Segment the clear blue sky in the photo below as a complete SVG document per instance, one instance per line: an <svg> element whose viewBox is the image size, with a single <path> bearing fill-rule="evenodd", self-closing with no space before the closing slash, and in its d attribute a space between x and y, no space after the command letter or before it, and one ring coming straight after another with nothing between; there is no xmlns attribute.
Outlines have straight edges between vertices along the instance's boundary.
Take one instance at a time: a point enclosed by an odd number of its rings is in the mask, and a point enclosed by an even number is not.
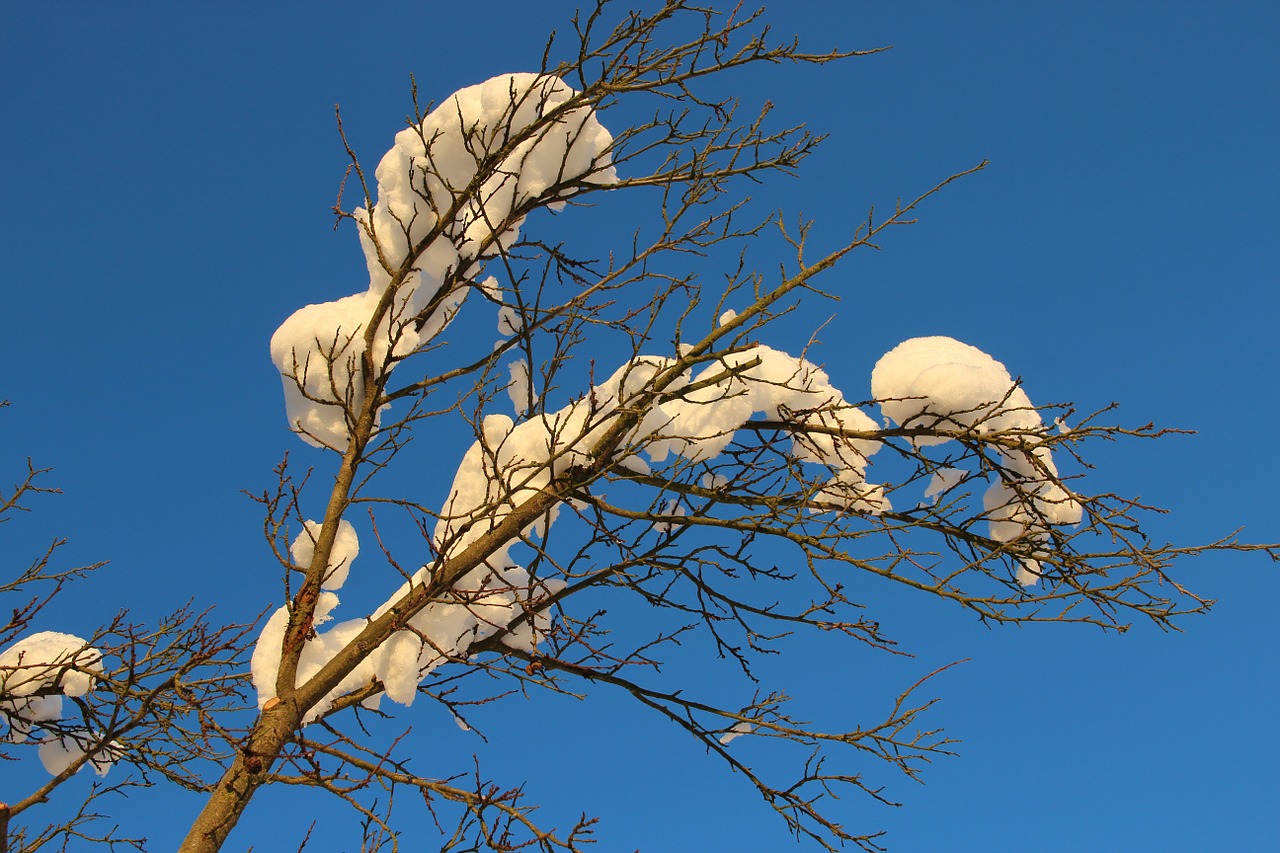
<svg viewBox="0 0 1280 853"><path fill-rule="evenodd" d="M267 338L294 308L363 289L363 261L351 230L332 232L330 210L345 163L332 121L335 101L364 160L376 163L409 110L408 74L434 100L498 73L535 67L546 29L565 26L572 3L527 2L342 4L5 4L0 7L0 149L4 163L0 258L3 317L0 434L8 473L30 454L66 492L5 530L7 559L20 562L50 532L70 536L67 560L111 560L110 569L70 592L39 627L87 634L123 606L148 616L193 597L239 619L278 603L278 578L261 540L256 509L238 490L263 488L283 452L325 465L287 433ZM991 167L928 203L917 226L892 233L881 253L856 260L834 279L848 296L815 356L858 399L877 356L908 336L945 333L982 347L1023 377L1035 402L1075 400L1085 409L1119 400L1123 420L1197 429L1198 436L1104 449L1093 481L1172 509L1154 535L1201 543L1245 525L1251 539L1278 541L1272 425L1280 418L1275 350L1280 122L1280 8L1274 3L794 3L771 12L777 34L799 33L814 49L895 46L891 52L820 70L767 69L740 76L733 87L749 105L772 99L778 123L804 121L832 137L796 179L761 189L756 198L817 219L815 239L835 242L873 203L885 207L985 158ZM963 657L971 661L935 680L933 721L961 740L959 757L935 762L921 786L886 775L897 811L849 797L839 813L853 829L887 828L893 851L1280 850L1275 609L1280 577L1266 558L1210 558L1184 564L1179 577L1219 605L1172 636L1141 624L1122 638L1071 626L991 630L952 610L886 589L878 615L916 659L882 662L826 645L795 648L784 666L797 693L825 720L884 702L925 672ZM445 719L407 714L445 761L484 748L489 772L528 789L554 823L584 812L601 815L602 850L794 850L753 792L660 722L606 697L580 705L518 701L488 724L492 747L465 738ZM333 813L331 802L263 798L228 849L296 849L310 811ZM164 849L172 848L199 800L157 789L120 808ZM0 800L11 798L42 772L35 763L0 773ZM355 850L359 837L339 824L314 850ZM834 310L822 304L810 319L816 329Z"/></svg>

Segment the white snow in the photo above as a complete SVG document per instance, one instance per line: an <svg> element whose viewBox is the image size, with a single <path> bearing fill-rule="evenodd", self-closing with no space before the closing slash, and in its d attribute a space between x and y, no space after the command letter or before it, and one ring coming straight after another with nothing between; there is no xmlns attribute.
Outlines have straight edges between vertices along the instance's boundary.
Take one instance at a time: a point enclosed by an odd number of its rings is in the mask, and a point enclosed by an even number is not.
<svg viewBox="0 0 1280 853"><path fill-rule="evenodd" d="M102 673L101 652L90 646L86 640L70 634L46 631L36 633L19 640L0 653L0 696L7 698L29 696L46 688L57 687L67 696L76 697L85 695L92 687L96 674Z"/></svg>
<svg viewBox="0 0 1280 853"><path fill-rule="evenodd" d="M827 466L835 474L817 495L815 509L840 509L876 513L889 507L881 487L864 482L867 458L879 448L875 440L805 430L874 431L874 424L866 414L847 404L822 370L802 359L760 345L724 357L702 369L696 377L682 376L667 389L673 395L661 403L649 393L655 378L674 363L666 357L640 356L628 361L588 394L555 412L544 413L518 424L506 415L487 415L480 424L480 437L463 456L434 534L435 549L446 560L490 531L572 465L589 462L588 452L619 417L640 407L641 416L616 453L615 465L642 474L651 468L638 454L643 449L656 464L674 453L691 461L708 461L718 455L755 412L795 425L791 452L800 461ZM500 546L481 567L456 583L445 598L433 602L416 615L311 712L309 720L326 711L333 699L376 678L382 682L388 699L410 705L423 678L443 661L464 655L471 644L506 628L505 644L531 652L550 626L543 601L563 588L562 582L534 580L508 554L519 538ZM253 658L253 675L261 706L273 696L287 609L282 608L266 623ZM305 647L299 669L300 681L317 672L367 622L359 618L319 632ZM430 570L424 567L371 615L376 619L416 585L430 582ZM524 536L544 535L557 507L523 531ZM337 602L335 596L316 613L319 625ZM676 519L685 508L672 499L665 513ZM722 474L705 481L717 489L729 484ZM669 521L653 525L660 533L671 528ZM520 369L513 369L513 385L519 385ZM698 386L680 394L692 379ZM531 615L512 628L521 613ZM298 538L303 551L309 539ZM335 547L335 559L346 553Z"/></svg>
<svg viewBox="0 0 1280 853"><path fill-rule="evenodd" d="M1020 387L1015 384L1004 365L978 349L948 337L918 337L901 343L878 361L872 372L872 393L888 418L905 428L921 427L984 433L999 430L1033 430L1041 425L1041 419ZM938 444L950 440L946 437L922 436L915 439L918 445Z"/></svg>
<svg viewBox="0 0 1280 853"><path fill-rule="evenodd" d="M294 313L274 333L270 343L271 357L282 377L289 425L309 444L344 449L348 441L347 413L356 411L363 398L364 389L360 379L360 366L365 347L363 334L380 295L370 292L348 296L332 302L305 306Z"/></svg>
<svg viewBox="0 0 1280 853"><path fill-rule="evenodd" d="M1041 565L1038 561L1027 558L1022 558L1018 563L1016 579L1021 585L1026 586L1034 585L1040 580Z"/></svg>
<svg viewBox="0 0 1280 853"><path fill-rule="evenodd" d="M793 424L792 455L800 461L828 466L836 473L817 495L819 502L849 511L880 513L890 508L882 488L863 482L868 458L879 449L879 441L842 434L852 432L874 432L877 426L862 410L848 404L825 372L808 361L763 345L728 355L703 369L692 381L696 388L658 407L668 422L645 449L655 462L662 462L670 451L692 461L708 461L719 455L753 414Z"/></svg>
<svg viewBox="0 0 1280 853"><path fill-rule="evenodd" d="M744 721L739 721L718 738L720 745L726 745L741 736L752 732L755 728L754 724Z"/></svg>
<svg viewBox="0 0 1280 853"><path fill-rule="evenodd" d="M934 472L924 493L925 499L932 499L935 503L940 495L956 487L966 476L967 472L961 469L949 467L941 467Z"/></svg>
<svg viewBox="0 0 1280 853"><path fill-rule="evenodd" d="M646 474L651 467L635 454L643 448L653 463L662 463L673 453L691 461L708 461L719 454L754 413L796 424L792 453L802 461L825 465L836 471L822 499L847 509L879 513L889 506L881 490L862 482L868 457L880 447L877 441L804 431L805 427L832 430L872 431L875 425L865 413L847 404L823 371L802 359L760 345L725 357L703 369L693 380L701 386L680 395L691 379L683 376L667 390L678 395L662 403L650 400L614 460L622 468ZM459 467L435 534L437 548L443 556L458 552L500 523L514 508L530 498L570 466L589 462L586 454L621 414L634 410L657 376L674 362L660 356L639 356L623 364L614 374L582 398L553 413L546 413L519 424L502 415L485 416L481 438L467 451ZM505 549L495 556L499 562L505 559Z"/></svg>
<svg viewBox="0 0 1280 853"><path fill-rule="evenodd" d="M259 709L277 695L276 683L280 662L282 645L289 615L287 607L281 607L269 618L260 635L251 659L251 675L258 694ZM307 641L299 662L297 683L301 684L313 676L362 630L367 623L366 619L356 619L340 623L326 631L316 631L315 636ZM307 718L308 722L324 714L337 697L359 688L373 679L376 673L367 659L311 711ZM322 593L320 605L317 609L317 624L325 623L329 612L337 605L337 596L332 593Z"/></svg>
<svg viewBox="0 0 1280 853"><path fill-rule="evenodd" d="M38 731L43 723L63 720L63 697L82 697L91 690L97 676L103 672L102 653L80 637L63 633L46 631L32 634L17 641L0 653L0 720L9 726L8 739L12 742L23 742L33 738L39 745L37 754L50 774L57 775L84 752L75 735L67 734L64 738ZM92 761L99 775L104 775L111 764L110 760L99 757ZM60 689L62 695L47 692Z"/></svg>
<svg viewBox="0 0 1280 853"><path fill-rule="evenodd" d="M1003 468L982 497L991 540L1010 542L1026 537L1032 542L1043 538L1049 525L1071 525L1081 521L1084 507L1063 487L1050 449L1042 443L1047 430L1021 386L1014 382L1005 366L981 350L947 337L923 337L904 341L880 359L872 373L872 391L887 417L901 426L971 432L980 436L1002 431L1021 441L1022 447L993 447L991 451ZM1038 582L1039 563L1027 559L1021 563L1017 579L1026 586ZM950 487L940 470L925 492L928 498ZM946 436L914 436L917 446L939 444L952 440Z"/></svg>
<svg viewBox="0 0 1280 853"><path fill-rule="evenodd" d="M336 590L341 588L346 581L352 561L359 555L359 541L354 527L345 519L340 521L335 537L322 586L326 590ZM304 523L302 534L291 544L290 553L295 564L305 570L311 563L314 553L315 542L320 533L321 523L309 520Z"/></svg>
<svg viewBox="0 0 1280 853"><path fill-rule="evenodd" d="M95 738L87 736L63 735L65 736L52 736L40 743L37 752L39 759L47 772L55 776L61 773L90 749ZM106 775L112 766L116 751L109 748L98 753L81 767L81 772L88 767L92 767L97 776L102 777Z"/></svg>
<svg viewBox="0 0 1280 853"><path fill-rule="evenodd" d="M509 564L483 573L472 573L454 586L449 599L433 602L409 620L407 629L398 631L352 672L305 716L304 722L311 722L328 711L334 700L375 680L382 681L386 697L405 706L413 703L417 686L427 674L449 659L464 656L472 643L510 627L502 642L510 647L532 652L550 626L550 617L538 603L563 588L562 581L535 582L521 566ZM323 631L339 601L336 593L322 592L315 611L315 635L307 641L299 660L297 684L302 684L316 674L368 624L368 618L345 620ZM260 635L251 660L251 672L260 708L277 695L276 686L284 635L288 622L288 607L281 607L269 618ZM424 568L394 593L370 618L379 618L414 586L430 582L430 571ZM529 617L511 628L517 616L528 613Z"/></svg>
<svg viewBox="0 0 1280 853"><path fill-rule="evenodd" d="M641 413L612 460L621 468L647 474L651 467L637 454L643 450L656 465L674 454L694 463L714 460L755 413L792 428L791 455L800 462L826 466L833 474L814 496L813 512L835 509L876 514L890 507L882 486L865 482L868 459L879 447L874 420L847 402L823 370L803 359L761 345L725 355L668 385L662 401L651 395L652 382L675 362L660 356L639 356L624 363L609 378L563 408L518 423L506 415L485 415L476 441L461 460L433 536L436 551L445 561L490 531L572 465L586 462L600 437L625 413ZM908 340L879 361L871 382L887 416L901 424L975 432L1012 431L1023 446L994 448L1006 471L983 495L992 540L1042 539L1048 525L1079 522L1082 507L1061 486L1049 449L1040 443L1041 418L1002 364L978 350L947 337ZM515 537L497 548L487 561L414 616L308 714L308 721L324 713L337 697L378 679L390 700L409 706L422 680L440 664L465 656L473 643L506 629L505 644L531 652L550 626L545 601L563 588L563 582L535 580L509 557ZM324 592L316 614L317 633L304 647L298 674L300 684L319 670L368 623L363 617L320 630L339 601L332 592ZM287 610L282 608L268 620L252 659L260 706L273 697ZM353 530L342 528L335 545L328 588L338 589L359 548ZM432 569L423 567L369 617L377 619L417 585L430 583ZM940 468L925 491L929 498L953 487L966 475L963 470ZM518 411L527 392L527 367L522 360L512 363L512 398ZM668 533L686 509L674 497L666 502L655 532ZM310 561L314 521L293 546L297 563ZM1038 562L1021 557L1017 578L1026 585L1038 581ZM523 531L524 536L545 535L555 509ZM708 489L728 486L723 475L705 473L700 481ZM749 730L734 726L723 743ZM949 440L925 436L919 445Z"/></svg>
<svg viewBox="0 0 1280 853"><path fill-rule="evenodd" d="M670 451L692 461L705 461L715 457L732 441L733 434L756 412L767 418L830 430L875 431L875 425L864 412L847 404L824 371L805 360L765 346L756 346L728 355L702 369L691 381L700 387L659 406L668 421L657 441L650 442L646 448L653 461L662 462ZM839 437L818 432L806 433L801 428L793 441L793 454L802 461L825 464L838 469L864 470L868 457L880 448L877 441Z"/></svg>
<svg viewBox="0 0 1280 853"><path fill-rule="evenodd" d="M536 581L520 566L510 563L503 567L472 573L455 584L449 600L433 602L409 620L409 628L396 633L373 656L374 673L384 682L387 698L407 706L413 702L417 686L429 673L452 657L464 657L470 645L507 628L502 643L514 649L532 652L550 627L550 617L539 603L564 588L562 581ZM389 598L384 610L409 590L403 588ZM516 617L528 613L529 617L512 627Z"/></svg>
<svg viewBox="0 0 1280 853"><path fill-rule="evenodd" d="M506 389L517 415L523 415L529 410L531 399L531 384L530 369L527 360L522 358L512 361L509 365L510 380Z"/></svg>
<svg viewBox="0 0 1280 853"><path fill-rule="evenodd" d="M512 306L508 305L504 305L499 309L498 318L498 332L505 337L509 337L513 335L518 334L523 330L523 321L518 311Z"/></svg>
<svg viewBox="0 0 1280 853"><path fill-rule="evenodd" d="M678 518L686 515L686 510L684 506L680 504L676 498L671 498L665 504L660 514L661 516ZM672 530L675 524L669 521L660 521L653 524L653 530L660 534L667 534Z"/></svg>
<svg viewBox="0 0 1280 853"><path fill-rule="evenodd" d="M718 473L706 472L700 480L701 487L708 490L717 490L725 488L729 483L728 477Z"/></svg>
<svg viewBox="0 0 1280 853"><path fill-rule="evenodd" d="M51 695L38 695L7 699L0 701L0 722L7 723L9 731L7 737L10 742L19 743L28 741L33 730L39 727L41 723L61 720L63 716L63 696L56 694Z"/></svg>
<svg viewBox="0 0 1280 853"><path fill-rule="evenodd" d="M673 452L690 460L705 461L718 454L755 411L796 424L793 452L800 460L830 466L836 474L819 496L823 503L865 512L879 512L889 506L882 489L862 480L868 457L879 447L873 440L804 432L805 426L842 430L874 430L871 418L846 403L821 370L807 362L766 347L755 347L706 367L697 378L705 385L664 403L650 400L613 461L625 469L647 474L649 467L636 453L643 448L656 464ZM435 547L444 559L458 553L490 531L572 464L589 462L586 454L623 413L633 411L659 374L671 366L671 359L642 355L627 362L584 397L555 412L543 414L518 424L505 415L486 415L480 426L480 436L462 458L435 533ZM530 650L549 623L536 602L560 590L560 582L535 581L509 557L515 538L496 550L484 566L455 585L451 601L436 601L410 620L410 629L397 633L375 655L374 669L392 700L409 705L423 676L451 656L464 654L470 643L508 625L517 613L532 610L536 615L503 637L506 644ZM426 568L388 599L384 609L408 592L412 584L429 582ZM664 513L674 518L684 515L684 507L671 498ZM553 513L524 533L544 535ZM670 520L653 525L658 533L670 530ZM717 488L728 484L716 474L708 481ZM684 376L670 390L677 391L690 380Z"/></svg>
<svg viewBox="0 0 1280 853"><path fill-rule="evenodd" d="M354 210L369 273L368 291L298 310L272 335L271 355L283 378L289 423L308 443L343 450L367 380L381 378L402 359L426 347L451 322L473 287L498 306L498 332L506 338L523 332L523 318L491 276L477 282L484 260L516 242L526 214L539 207L558 209L584 185L616 181L610 161L611 136L588 107L560 111L575 93L565 82L542 74L507 74L457 92L418 124L401 131L375 171L378 198L371 208ZM646 475L673 455L689 463L708 463L717 458L752 417L759 414L791 434L790 454L799 463L826 467L831 477L816 487L810 511L887 512L885 487L865 481L869 457L880 448L877 424L834 387L825 371L806 360L762 345L725 354L675 379L658 400L651 392L654 380L675 364L668 356L639 355L625 362L607 379L557 411L528 415L534 397L528 360L512 360L507 390L519 420L501 414L486 414L458 467L431 543L441 565L487 534L572 466L589 462L598 442L623 416L639 415L610 461L619 468ZM1005 470L983 497L992 540L1043 539L1047 525L1079 522L1082 506L1060 485L1038 412L1004 366L984 352L949 337L907 340L881 358L872 374L872 390L888 419L904 427L1013 435L1022 445L993 447ZM565 583L534 578L509 555L522 537L545 536L558 504L417 613L309 712L308 722L325 713L337 697L379 680L388 699L409 706L423 678L443 663L466 656L474 643L500 632L509 647L532 652L550 629L549 603ZM315 632L302 648L297 683L310 679L373 620L432 578L432 566L423 566L369 616L330 624L359 545L354 529L344 520L339 527L315 615ZM261 707L274 697L288 610L283 606L266 621L250 664ZM296 564L309 565L320 525L309 520L290 550ZM929 498L953 487L966 473L942 467L925 490ZM404 276L377 330L366 328L396 274ZM673 497L653 529L668 533L687 509ZM705 489L723 489L731 484L722 474L708 472L700 479ZM1034 584L1039 564L1025 557L1018 580ZM753 727L739 722L720 737L725 744ZM947 437L922 435L913 439L919 446L946 443ZM722 327L739 315L726 309L717 320ZM59 713L51 703L40 714Z"/></svg>
<svg viewBox="0 0 1280 853"><path fill-rule="evenodd" d="M608 154L613 139L589 108L562 109L576 91L554 76L523 73L501 75L453 94L418 124L401 131L376 169L377 199L371 210L354 210L370 278L368 291L297 310L272 336L271 355L282 376L289 425L309 444L343 450L348 443L349 419L365 396L361 365L371 338L372 367L377 373L391 370L397 361L431 341L452 321L467 295L481 260L514 243L527 211L536 207L556 207L584 184L608 184L617 179ZM371 335L367 325L396 273L420 247L412 268L399 287L379 328ZM491 277L476 285L491 295L497 288ZM441 293L451 272L460 283ZM420 330L415 319L431 307ZM514 334L519 330L508 314L505 321ZM483 178L475 192L464 192L478 178Z"/></svg>

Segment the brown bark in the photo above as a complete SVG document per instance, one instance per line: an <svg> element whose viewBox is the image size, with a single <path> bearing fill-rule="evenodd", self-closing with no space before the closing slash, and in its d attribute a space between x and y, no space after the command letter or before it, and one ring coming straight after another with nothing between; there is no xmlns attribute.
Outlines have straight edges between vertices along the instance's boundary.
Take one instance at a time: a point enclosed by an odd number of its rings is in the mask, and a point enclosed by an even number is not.
<svg viewBox="0 0 1280 853"><path fill-rule="evenodd" d="M260 716L245 744L210 796L179 849L180 853L213 853L220 850L227 837L238 822L254 793L264 782L284 746L298 728L302 715L295 702L281 702Z"/></svg>

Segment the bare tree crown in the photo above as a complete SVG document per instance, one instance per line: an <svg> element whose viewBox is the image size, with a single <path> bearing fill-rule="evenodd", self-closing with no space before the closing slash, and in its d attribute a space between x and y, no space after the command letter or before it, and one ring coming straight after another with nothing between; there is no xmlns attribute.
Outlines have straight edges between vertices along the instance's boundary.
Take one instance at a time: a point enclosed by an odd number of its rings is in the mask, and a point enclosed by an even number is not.
<svg viewBox="0 0 1280 853"><path fill-rule="evenodd" d="M0 711L13 751L34 743L51 777L22 801L0 807L9 846L26 852L73 838L142 846L139 840L98 832L92 807L42 830L25 815L83 767L135 773L117 786L166 781L208 794L182 850L218 851L262 785L318 787L352 807L368 849L398 849L390 792L411 790L436 819L442 850L583 850L597 830L592 819L544 824L520 791L398 752L383 723L423 698L442 704L464 725L469 706L519 690L623 690L746 777L795 834L825 848L880 849L877 833L845 827L833 797L846 788L885 798L864 765L872 757L912 777L950 742L922 720L916 686L889 703L883 719L828 732L793 713L783 686L757 682L756 663L791 633L825 631L878 650L892 647L851 580L871 575L950 602L992 622L1082 622L1120 630L1139 617L1164 625L1209 606L1169 574L1179 556L1251 548L1232 539L1188 547L1155 543L1142 532L1143 504L1108 492L1087 463L1094 442L1164 435L1156 427L1122 428L1066 406L1037 407L1014 372L980 349L943 336L907 340L882 356L867 383L808 351L785 352L772 337L775 320L839 289L837 270L913 218L921 202L983 165L944 179L888 213L868 213L838 246L813 248L807 222L755 211L743 198L751 182L794 171L821 140L801 127L773 128L768 103L757 112L704 94L705 81L757 63L833 63L855 53L811 53L772 38L758 13L719 13L671 0L652 13L614 14L604 3L575 18L570 38L551 41L538 71L502 74L420 108L371 172L348 145L350 165L334 214L359 235L369 286L335 301L298 308L270 339L290 429L330 461L302 476L286 457L261 502L266 541L284 576L282 595L255 626L220 625L211 613L186 608L151 629L120 619L90 638L27 629L45 599L84 570L54 571L48 553L2 591L44 587L0 632ZM387 475L441 424L465 422L471 444L433 478L451 484L441 502ZM700 645L741 678L741 701L727 707L655 677L658 665ZM649 205L627 240L602 258L577 245L572 232L588 217L608 217L623 204ZM793 777L772 779L740 757L740 737L791 742L798 754ZM339 595L385 582L374 607L347 613ZM646 622L618 626L599 601L630 601ZM3 505L6 512L38 488L35 469ZM367 569L378 553L397 575ZM768 272L748 259L773 251ZM495 334L477 341L480 318Z"/></svg>

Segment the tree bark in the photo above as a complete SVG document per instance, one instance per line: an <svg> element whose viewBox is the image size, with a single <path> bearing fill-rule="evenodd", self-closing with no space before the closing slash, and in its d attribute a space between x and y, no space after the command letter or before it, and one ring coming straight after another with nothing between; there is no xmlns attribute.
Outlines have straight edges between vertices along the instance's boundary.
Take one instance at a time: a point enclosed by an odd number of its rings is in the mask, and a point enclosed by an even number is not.
<svg viewBox="0 0 1280 853"><path fill-rule="evenodd" d="M295 702L282 702L260 715L247 741L208 799L179 849L179 853L215 853L220 850L228 835L236 825L256 790L266 781L285 744L300 725L301 713Z"/></svg>

